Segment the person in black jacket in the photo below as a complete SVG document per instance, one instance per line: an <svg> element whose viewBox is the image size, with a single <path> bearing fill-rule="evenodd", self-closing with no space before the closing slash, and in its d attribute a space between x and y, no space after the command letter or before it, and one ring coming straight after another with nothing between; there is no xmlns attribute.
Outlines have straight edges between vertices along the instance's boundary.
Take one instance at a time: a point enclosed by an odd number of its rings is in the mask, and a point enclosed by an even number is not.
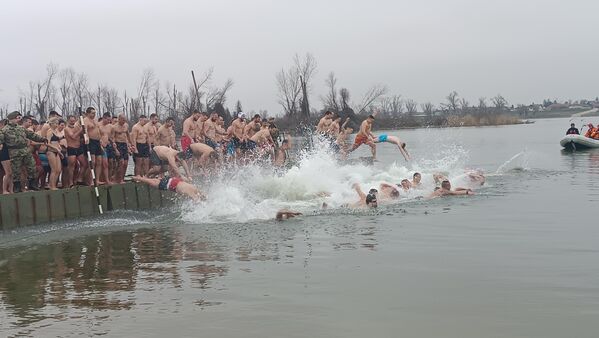
<svg viewBox="0 0 599 338"><path fill-rule="evenodd" d="M567 130L566 135L569 135L574 134L579 135L580 133L578 129L579 128L576 128L574 123L571 123L570 128Z"/></svg>

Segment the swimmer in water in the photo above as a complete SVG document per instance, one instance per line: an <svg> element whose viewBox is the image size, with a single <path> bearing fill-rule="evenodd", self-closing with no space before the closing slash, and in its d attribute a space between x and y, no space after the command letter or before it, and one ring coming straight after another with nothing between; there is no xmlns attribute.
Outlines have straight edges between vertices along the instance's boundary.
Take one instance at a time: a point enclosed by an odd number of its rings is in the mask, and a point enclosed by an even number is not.
<svg viewBox="0 0 599 338"><path fill-rule="evenodd" d="M430 199L438 197L448 196L467 195L474 195L474 193L471 189L457 188L454 190L451 189L451 184L448 180L444 180L441 182L441 186L440 188L436 188L434 192L430 195L429 195L428 199Z"/></svg>
<svg viewBox="0 0 599 338"><path fill-rule="evenodd" d="M377 194L378 196L378 190L374 188L370 189L368 194L365 194L357 183L354 183L352 186L357 193L360 199L358 202L353 203L348 206L354 208L378 208Z"/></svg>
<svg viewBox="0 0 599 338"><path fill-rule="evenodd" d="M184 181L178 177L173 177L165 176L161 179L155 178L150 178L138 176L133 176L132 179L137 182L143 183L160 190L169 190L189 197L195 201L206 200L206 197L202 194L198 188L191 184Z"/></svg>
<svg viewBox="0 0 599 338"><path fill-rule="evenodd" d="M286 209L282 209L277 212L275 218L277 221L281 221L296 217L296 216L300 216L303 215L302 213L298 212L291 211Z"/></svg>
<svg viewBox="0 0 599 338"><path fill-rule="evenodd" d="M385 134L383 134L376 137L374 139L374 143L381 143L385 142L390 143L397 145L398 148L402 155L406 161L409 161L411 158L409 154L405 148L406 147L406 143L401 141L402 140L398 137Z"/></svg>
<svg viewBox="0 0 599 338"><path fill-rule="evenodd" d="M379 186L380 196L381 200L394 199L398 199L400 196L400 188L396 185L391 183L385 182L381 182Z"/></svg>
<svg viewBox="0 0 599 338"><path fill-rule="evenodd" d="M421 174L417 172L413 174L413 179L411 182L412 187L416 189L420 187L421 187Z"/></svg>
<svg viewBox="0 0 599 338"><path fill-rule="evenodd" d="M411 188L412 190L412 183L407 179L403 179L400 184L402 188L405 192L408 192Z"/></svg>

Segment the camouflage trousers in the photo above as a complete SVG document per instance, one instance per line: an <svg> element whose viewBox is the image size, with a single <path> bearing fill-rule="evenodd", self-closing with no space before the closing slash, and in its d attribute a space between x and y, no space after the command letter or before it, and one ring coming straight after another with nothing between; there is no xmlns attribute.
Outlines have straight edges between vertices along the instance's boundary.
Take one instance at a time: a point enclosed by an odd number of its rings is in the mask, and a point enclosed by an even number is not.
<svg viewBox="0 0 599 338"><path fill-rule="evenodd" d="M26 168L28 179L34 179L36 176L36 167L34 159L32 154L28 148L23 148L19 149L10 149L9 153L13 175L13 182L19 182L21 177L21 168L24 167Z"/></svg>

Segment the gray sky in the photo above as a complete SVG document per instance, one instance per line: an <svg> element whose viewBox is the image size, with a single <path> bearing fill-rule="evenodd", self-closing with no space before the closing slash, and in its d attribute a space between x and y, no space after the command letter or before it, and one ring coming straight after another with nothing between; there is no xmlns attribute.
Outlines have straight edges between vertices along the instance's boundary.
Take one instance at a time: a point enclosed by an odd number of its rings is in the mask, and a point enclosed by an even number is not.
<svg viewBox="0 0 599 338"><path fill-rule="evenodd" d="M267 109L272 113L279 112L276 95L275 74L281 67L291 65L293 54L311 52L319 63L312 93L312 104L321 107L319 97L324 90L324 79L331 70L337 74L340 86L349 88L356 101L371 84L384 83L391 93L422 102L431 101L437 105L453 89L474 104L480 96L491 97L501 92L511 103L540 102L543 98L576 99L598 96L597 79L599 51L596 16L599 11L599 1L506 0L490 1L446 0L398 1L226 0L200 1L127 0L51 1L3 0L0 21L2 55L0 65L0 104L17 102L18 87L27 88L28 81L43 78L47 62L53 62L88 74L91 82L134 91L144 68L152 67L159 79L176 83L180 87L187 86L191 68L201 73L213 65L216 85L232 77L235 85L229 96L228 106L233 107L236 99L241 99L245 111Z"/></svg>

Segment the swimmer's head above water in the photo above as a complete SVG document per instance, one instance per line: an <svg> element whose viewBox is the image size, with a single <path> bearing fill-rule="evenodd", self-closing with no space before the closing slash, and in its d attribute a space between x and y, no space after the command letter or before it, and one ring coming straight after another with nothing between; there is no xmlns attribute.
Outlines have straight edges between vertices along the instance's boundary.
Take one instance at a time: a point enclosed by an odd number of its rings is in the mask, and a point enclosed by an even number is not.
<svg viewBox="0 0 599 338"><path fill-rule="evenodd" d="M366 197L366 206L374 208L377 208L378 206L377 196L378 190L373 188L369 190L369 194Z"/></svg>

